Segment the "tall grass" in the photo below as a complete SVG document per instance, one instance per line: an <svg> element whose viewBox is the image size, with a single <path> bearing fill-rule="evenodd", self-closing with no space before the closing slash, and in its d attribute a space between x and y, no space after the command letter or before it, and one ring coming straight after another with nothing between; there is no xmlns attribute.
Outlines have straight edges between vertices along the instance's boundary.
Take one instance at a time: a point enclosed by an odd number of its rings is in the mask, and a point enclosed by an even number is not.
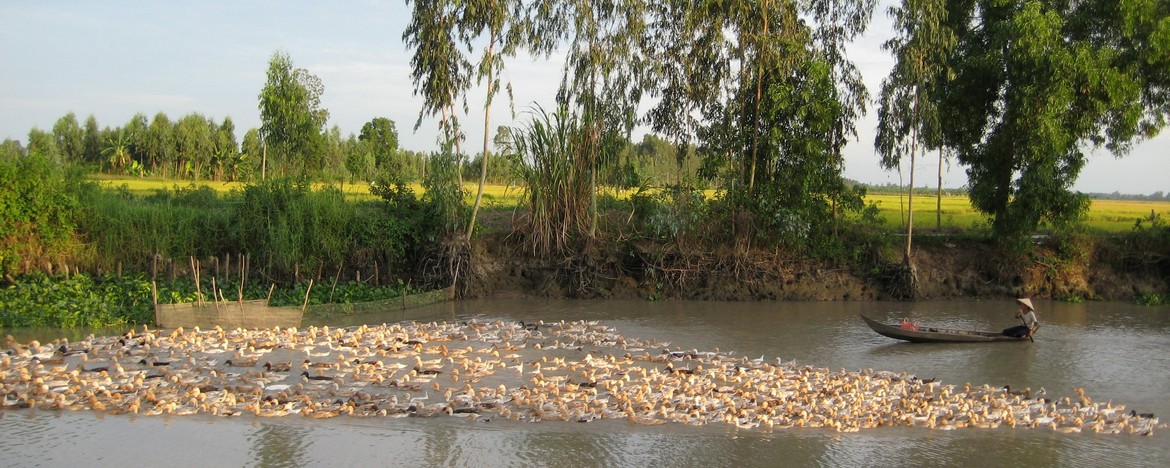
<svg viewBox="0 0 1170 468"><path fill-rule="evenodd" d="M398 219L409 211L388 212L380 202L350 201L340 187L326 185L316 189L309 184L288 179L273 179L220 194L207 186L174 187L141 197L128 188L104 189L93 188L81 192L78 229L88 248L82 267L100 272L134 271L151 273L162 259L163 274L174 270L187 271L188 258L209 259L247 258L252 274L261 275L266 281L293 282L310 277L369 278L377 273L381 282L391 281L390 272L409 263L408 256L423 236L418 234L420 218Z"/></svg>
<svg viewBox="0 0 1170 468"><path fill-rule="evenodd" d="M156 255L166 258L207 257L221 254L228 239L232 215L223 201L211 188L191 185L186 188L176 187L172 190L164 190L147 197L138 197L125 188L110 190L88 190L83 193L80 214L79 231L93 251L88 266L92 269L108 272L123 268L134 271L152 271Z"/></svg>
<svg viewBox="0 0 1170 468"><path fill-rule="evenodd" d="M319 191L312 191L304 181L295 183L288 179L279 179L248 186L230 198L236 205L234 223L235 244L252 256L255 265L269 275L277 277L299 277L305 272L318 275L327 266L338 267L344 259L349 246L347 229L353 216L353 207L346 204L340 190L328 187Z"/></svg>
<svg viewBox="0 0 1170 468"><path fill-rule="evenodd" d="M519 158L517 172L525 190L523 198L527 204L528 212L525 229L528 242L534 253L546 257L555 252L564 252L581 233L589 232L590 181L587 168L579 154L582 150L583 132L578 118L562 106L552 115L537 105L531 112L532 118L522 127L513 129L509 152Z"/></svg>

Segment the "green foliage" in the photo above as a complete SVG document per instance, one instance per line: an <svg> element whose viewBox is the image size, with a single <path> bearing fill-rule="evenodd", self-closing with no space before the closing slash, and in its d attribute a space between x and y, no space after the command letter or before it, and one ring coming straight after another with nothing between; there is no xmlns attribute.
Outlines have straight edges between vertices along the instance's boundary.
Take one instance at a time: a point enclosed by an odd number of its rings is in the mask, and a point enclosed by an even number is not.
<svg viewBox="0 0 1170 468"><path fill-rule="evenodd" d="M35 128L29 131L27 151L29 156L39 156L55 164L59 164L63 159L56 145L53 135Z"/></svg>
<svg viewBox="0 0 1170 468"><path fill-rule="evenodd" d="M494 154L489 159L487 174L487 180L489 183L506 184L512 181L516 174L518 158L513 155L505 154ZM481 166L483 162L482 154L478 154L462 168L462 174L465 179L472 179L479 176L482 171Z"/></svg>
<svg viewBox="0 0 1170 468"><path fill-rule="evenodd" d="M119 129L106 141L106 145L101 154L106 157L106 162L112 170L119 172L128 173L133 166L131 164L131 141L132 135L123 129Z"/></svg>
<svg viewBox="0 0 1170 468"><path fill-rule="evenodd" d="M268 146L268 161L290 175L312 175L324 168L323 153L323 130L328 117L328 111L320 107L324 88L319 79L304 69L295 69L287 53L276 52L271 57L267 74L267 82L259 94L261 119L261 133Z"/></svg>
<svg viewBox="0 0 1170 468"><path fill-rule="evenodd" d="M57 149L60 151L64 162L73 163L78 163L83 162L84 153L83 138L83 131L74 113L70 112L55 122L52 131Z"/></svg>
<svg viewBox="0 0 1170 468"><path fill-rule="evenodd" d="M1002 241L1018 243L1044 222L1058 224L1076 221L1088 206L1086 196L1070 191L1086 161L1086 147L1104 147L1119 155L1126 152L1134 140L1154 135L1164 124L1170 96L1163 92L1170 79L1164 64L1165 50L1153 45L1156 27L1149 18L1134 20L1135 10L1167 14L1166 2L1122 2L1121 7L1114 1L1058 2L1031 0L1024 2L954 2L946 23L956 34L959 43L947 60L955 71L955 79L937 90L941 114L951 117L944 129L944 144L956 149L959 161L968 166L971 200L976 208L994 216L994 235Z"/></svg>
<svg viewBox="0 0 1170 468"><path fill-rule="evenodd" d="M0 143L0 160L11 160L13 161L25 157L26 153L25 149L19 141L11 139L5 139L3 143Z"/></svg>
<svg viewBox="0 0 1170 468"><path fill-rule="evenodd" d="M413 1L412 19L401 36L406 47L413 51L411 59L411 77L415 87L415 94L423 97L423 104L414 127L418 129L424 117L442 114L439 139L441 144L457 145L463 138L458 122L458 115L455 111L456 101L462 97L466 108L465 93L470 86L472 69L470 62L463 54L455 26L459 19L458 2L449 1Z"/></svg>
<svg viewBox="0 0 1170 468"><path fill-rule="evenodd" d="M391 174L406 179L408 165L398 151L398 133L392 120L382 117L377 117L364 124L357 139L366 145L365 149L373 156L374 164L385 174Z"/></svg>
<svg viewBox="0 0 1170 468"><path fill-rule="evenodd" d="M1170 297L1165 296L1155 293L1149 293L1136 296L1134 299L1135 303L1146 306L1160 306L1170 304Z"/></svg>
<svg viewBox="0 0 1170 468"><path fill-rule="evenodd" d="M335 285L320 283L314 284L310 292L308 301L308 305L331 304L351 304L386 300L400 297L413 292L412 288L402 285L373 286L359 282L342 282ZM304 303L307 284L298 284L287 288L281 288L273 292L273 296L270 302L271 306L299 306Z"/></svg>
<svg viewBox="0 0 1170 468"><path fill-rule="evenodd" d="M432 216L434 208L426 205L418 198L410 187L401 182L393 182L385 179L370 185L372 194L381 198L384 202L376 216L370 216L371 222L355 226L355 235L364 240L359 245L381 246L390 266L405 269L410 267L410 263L414 260L425 243L434 241L441 217Z"/></svg>
<svg viewBox="0 0 1170 468"><path fill-rule="evenodd" d="M0 235L0 275L11 275L30 269L40 269L45 261L57 263L73 254L77 246L73 238L79 204L76 192L87 184L78 172L65 170L40 153L35 152L26 157L15 159L0 159L0 226L4 227Z"/></svg>
<svg viewBox="0 0 1170 468"><path fill-rule="evenodd" d="M80 273L67 279L44 276L27 277L13 285L0 290L0 327L99 327L132 323L149 323L154 319L150 283L141 277L121 279L111 278L96 278Z"/></svg>
<svg viewBox="0 0 1170 468"><path fill-rule="evenodd" d="M425 194L423 200L428 209L428 215L433 217L435 230L432 235L445 237L450 234L457 232L466 226L467 218L467 209L464 199L465 194L462 186L458 183L459 179L458 175L459 167L457 155L450 153L448 144L446 151L432 155L429 161L427 173L423 183Z"/></svg>
<svg viewBox="0 0 1170 468"><path fill-rule="evenodd" d="M68 278L39 275L21 277L19 281L0 290L0 328L31 327L49 327L60 328L83 327L93 328L133 324L153 323L154 315L151 282L143 276L129 276L121 278L113 276L96 277L80 274ZM345 281L335 284L315 283L309 295L309 304L349 304L385 300L399 297L413 290L402 284L379 286L353 281ZM157 289L160 303L180 303L197 301L196 286L189 280L158 282ZM307 282L274 289L270 306L301 306L304 301ZM270 287L266 284L249 283L242 293L243 299L260 299L268 297ZM225 280L217 285L229 300L236 297L239 286L236 280ZM205 278L201 289L205 298L210 298L210 278Z"/></svg>
<svg viewBox="0 0 1170 468"><path fill-rule="evenodd" d="M286 278L294 276L299 272L315 274L326 267L336 268L342 265L351 249L351 237L347 231L355 219L355 207L345 202L341 189L330 186L315 191L311 189L305 180L271 179L247 187L231 200L237 204L232 221L235 245L251 255L267 274Z"/></svg>
<svg viewBox="0 0 1170 468"><path fill-rule="evenodd" d="M95 254L90 267L104 271L113 271L120 267L132 271L150 271L156 254L162 258L185 259L189 256L204 258L221 254L229 242L228 234L231 230L231 212L225 202L209 187L192 185L184 188L176 186L171 190L164 190L147 197L137 197L124 188L113 190L104 190L94 187L81 193L81 206L78 230L93 246Z"/></svg>
<svg viewBox="0 0 1170 468"><path fill-rule="evenodd" d="M629 197L634 211L633 220L642 236L658 241L671 242L683 247L692 246L697 243L701 245L709 244L712 239L706 237L704 227L716 226L720 224L708 223L710 205L702 191L679 185L674 185L660 191L640 191Z"/></svg>

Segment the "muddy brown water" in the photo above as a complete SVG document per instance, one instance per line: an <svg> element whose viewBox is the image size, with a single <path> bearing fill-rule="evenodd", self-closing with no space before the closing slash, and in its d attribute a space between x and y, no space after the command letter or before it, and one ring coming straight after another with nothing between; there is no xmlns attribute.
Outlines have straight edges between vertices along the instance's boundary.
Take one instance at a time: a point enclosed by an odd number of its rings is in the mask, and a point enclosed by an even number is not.
<svg viewBox="0 0 1170 468"><path fill-rule="evenodd" d="M1170 429L1161 428L1151 436L1058 433L1051 430L1017 428L938 430L899 427L840 433L827 429L740 430L720 423L697 427L675 424L640 426L621 420L527 423L496 418L487 423L456 418L338 418L319 420L292 415L284 418L189 416L110 416L98 412L17 411L0 412L0 466L113 466L144 462L182 466L518 466L794 466L817 465L844 466L1097 466L1170 466ZM999 329L1014 325L1011 301L764 303L689 302L484 300L450 303L403 311L315 320L316 324L348 325L418 320L510 319L527 321L598 320L617 329L623 336L671 341L671 347L721 351L833 369L858 370L864 368L907 372L946 383L1045 388L1050 396L1074 395L1072 387L1082 387L1095 401L1111 401L1170 420L1170 310L1114 302L1073 304L1036 301L1043 324L1035 343L946 344L905 344L875 334L858 318L861 313L880 319L908 317L918 322L953 327ZM62 332L8 330L22 339L52 339Z"/></svg>

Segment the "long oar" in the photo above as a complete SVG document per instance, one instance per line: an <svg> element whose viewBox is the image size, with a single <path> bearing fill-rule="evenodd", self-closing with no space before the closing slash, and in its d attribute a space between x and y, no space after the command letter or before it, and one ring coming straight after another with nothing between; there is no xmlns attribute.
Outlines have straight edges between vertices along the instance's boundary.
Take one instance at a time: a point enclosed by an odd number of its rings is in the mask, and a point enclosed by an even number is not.
<svg viewBox="0 0 1170 468"><path fill-rule="evenodd" d="M1029 327L1026 321L1022 316L1021 320L1024 326L1028 329L1027 333L1027 337L1028 337L1030 341L1034 343L1034 338L1033 340L1032 334L1033 328Z"/></svg>

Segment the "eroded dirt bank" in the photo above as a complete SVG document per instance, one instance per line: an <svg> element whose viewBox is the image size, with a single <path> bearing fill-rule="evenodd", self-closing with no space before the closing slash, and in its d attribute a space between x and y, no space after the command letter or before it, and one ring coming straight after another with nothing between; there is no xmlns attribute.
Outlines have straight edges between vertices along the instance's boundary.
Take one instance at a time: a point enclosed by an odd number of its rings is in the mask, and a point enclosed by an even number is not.
<svg viewBox="0 0 1170 468"><path fill-rule="evenodd" d="M683 252L674 247L631 242L602 244L593 248L588 256L539 259L504 236L484 238L473 246L471 275L462 295L471 298L574 298L740 300L875 300L898 299L894 292L894 273L901 261L900 254L890 251L873 252L867 259L845 266L797 258L783 252L763 251L733 252ZM937 239L915 247L915 261L919 283L919 299L1029 296L1062 299L1127 300L1145 294L1166 294L1170 289L1170 276L1157 266L1134 264L1133 257L1104 242L1097 242L1079 256L1061 255L1055 247L1038 246L1034 252L1021 258L1009 258L994 246L984 241Z"/></svg>

